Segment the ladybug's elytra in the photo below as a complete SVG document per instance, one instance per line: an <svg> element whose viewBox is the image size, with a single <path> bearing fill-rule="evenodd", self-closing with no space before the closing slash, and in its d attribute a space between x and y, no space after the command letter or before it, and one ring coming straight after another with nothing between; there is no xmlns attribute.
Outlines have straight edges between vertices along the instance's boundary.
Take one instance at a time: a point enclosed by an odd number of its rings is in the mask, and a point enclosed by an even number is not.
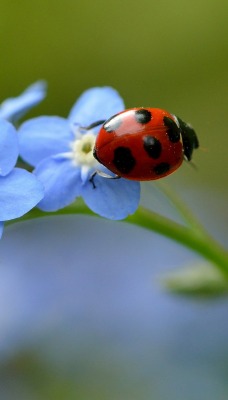
<svg viewBox="0 0 228 400"><path fill-rule="evenodd" d="M127 179L140 181L153 180L166 176L174 172L182 163L184 159L190 161L192 157L193 150L199 147L198 139L195 132L192 127L177 117L164 110L157 108L133 108L119 113L113 116L106 121L99 121L98 124L104 122L96 139L93 153L95 158L118 177L123 177Z"/></svg>

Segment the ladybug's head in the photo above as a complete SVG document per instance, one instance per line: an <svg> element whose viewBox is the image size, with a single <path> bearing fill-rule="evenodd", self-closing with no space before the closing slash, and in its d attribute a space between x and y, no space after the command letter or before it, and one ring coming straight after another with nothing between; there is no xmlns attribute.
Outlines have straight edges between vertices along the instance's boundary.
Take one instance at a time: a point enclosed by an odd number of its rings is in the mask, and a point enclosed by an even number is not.
<svg viewBox="0 0 228 400"><path fill-rule="evenodd" d="M187 160L190 161L192 157L193 150L198 148L199 146L199 142L196 134L193 128L188 124L183 121L178 117L177 118L177 119L179 123L181 131L182 141L183 141L184 155Z"/></svg>

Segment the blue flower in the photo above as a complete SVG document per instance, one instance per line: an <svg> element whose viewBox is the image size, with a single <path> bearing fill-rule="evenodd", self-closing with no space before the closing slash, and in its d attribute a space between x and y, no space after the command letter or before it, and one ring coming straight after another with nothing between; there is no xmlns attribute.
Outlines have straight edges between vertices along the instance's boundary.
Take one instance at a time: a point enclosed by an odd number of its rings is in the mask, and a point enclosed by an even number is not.
<svg viewBox="0 0 228 400"><path fill-rule="evenodd" d="M43 81L37 81L37 82L28 87L20 96L13 98L6 99L0 106L0 118L7 119L8 121L15 122L17 121L28 111L43 100L46 94L46 83Z"/></svg>
<svg viewBox="0 0 228 400"><path fill-rule="evenodd" d="M30 86L18 97L6 99L0 106L0 237L2 236L4 221L13 219L22 216L37 204L43 196L43 188L41 184L33 174L19 168L14 168L19 154L18 137L14 127L11 123L6 121L15 122L34 106L44 99L46 92L46 83L43 81L38 81Z"/></svg>
<svg viewBox="0 0 228 400"><path fill-rule="evenodd" d="M25 170L18 168L14 168L19 153L18 138L15 128L10 122L0 118L0 222L0 238L3 230L3 221L10 220L22 216L36 205L43 197L43 187L42 185L33 174Z"/></svg>
<svg viewBox="0 0 228 400"><path fill-rule="evenodd" d="M115 220L122 219L135 211L138 206L140 195L140 183L123 179L116 180L108 179L97 175L95 179L96 189L90 181L91 174L97 169L111 173L94 159L92 152L98 128L88 130L82 129L92 123L101 120L105 120L124 109L123 100L115 90L109 87L97 87L85 91L74 105L67 119L55 116L44 116L26 121L19 129L20 154L25 161L35 167L34 172L40 181L44 184L45 194L38 207L45 211L55 211L68 205L74 201L76 197L82 196L89 208L99 215Z"/></svg>

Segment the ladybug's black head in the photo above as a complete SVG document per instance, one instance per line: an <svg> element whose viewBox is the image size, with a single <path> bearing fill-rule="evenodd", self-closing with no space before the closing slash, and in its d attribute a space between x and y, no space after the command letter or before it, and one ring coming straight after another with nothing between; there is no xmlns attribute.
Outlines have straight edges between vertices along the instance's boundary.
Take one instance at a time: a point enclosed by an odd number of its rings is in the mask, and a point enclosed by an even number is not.
<svg viewBox="0 0 228 400"><path fill-rule="evenodd" d="M177 118L177 119L179 123L181 131L181 134L183 142L184 154L187 160L190 161L192 157L193 150L198 148L199 146L199 142L196 134L193 128L188 124L183 121L178 117Z"/></svg>

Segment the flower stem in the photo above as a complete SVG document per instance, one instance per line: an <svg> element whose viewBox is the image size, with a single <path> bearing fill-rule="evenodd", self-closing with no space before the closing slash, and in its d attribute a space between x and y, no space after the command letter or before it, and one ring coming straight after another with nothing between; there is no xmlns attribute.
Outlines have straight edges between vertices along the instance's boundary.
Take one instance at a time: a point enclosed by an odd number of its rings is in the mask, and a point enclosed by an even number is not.
<svg viewBox="0 0 228 400"><path fill-rule="evenodd" d="M218 243L203 229L193 229L193 227L187 227L176 222L168 218L158 214L141 206L132 216L128 216L124 221L147 229L169 238L181 244L197 253L205 258L216 266L224 276L228 279L228 252ZM38 209L34 209L22 217L18 221L53 215L80 214L84 214L93 216L95 215L81 200L77 200L76 202L67 207L56 212L44 212ZM16 222L15 220L7 222L8 224ZM198 224L196 228L200 228Z"/></svg>

